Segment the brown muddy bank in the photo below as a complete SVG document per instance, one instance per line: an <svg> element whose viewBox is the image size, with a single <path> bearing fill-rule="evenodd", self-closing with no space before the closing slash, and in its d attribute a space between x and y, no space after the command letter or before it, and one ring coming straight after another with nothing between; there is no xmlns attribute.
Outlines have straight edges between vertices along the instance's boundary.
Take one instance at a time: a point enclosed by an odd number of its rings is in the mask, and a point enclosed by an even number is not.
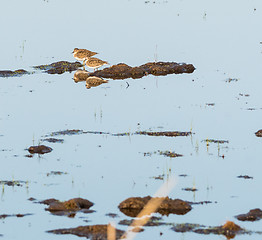
<svg viewBox="0 0 262 240"><path fill-rule="evenodd" d="M47 231L48 233L61 234L69 234L76 235L76 236L89 238L93 240L107 240L108 238L108 225L90 225L86 226L80 226L75 228L59 229L58 229ZM123 237L124 231L117 229L115 229L116 237L116 239L120 239L122 235Z"/></svg>
<svg viewBox="0 0 262 240"><path fill-rule="evenodd" d="M165 197L160 205L156 211L162 215L167 215L172 214L183 215L190 211L192 209L191 205L187 202L180 199L171 199L167 197ZM119 208L121 212L128 216L132 217L136 217L150 200L153 198L149 196L146 197L131 197L121 202L118 207Z"/></svg>
<svg viewBox="0 0 262 240"><path fill-rule="evenodd" d="M49 74L61 74L67 72L71 72L76 70L81 67L82 67L82 64L78 62L58 61L60 62L57 62L45 65L34 66L33 68L37 69L42 70Z"/></svg>
<svg viewBox="0 0 262 240"><path fill-rule="evenodd" d="M173 131L157 132L139 131L141 132L137 132L135 133L140 135L157 136L163 136L170 137L187 136L192 135L192 132L187 132Z"/></svg>

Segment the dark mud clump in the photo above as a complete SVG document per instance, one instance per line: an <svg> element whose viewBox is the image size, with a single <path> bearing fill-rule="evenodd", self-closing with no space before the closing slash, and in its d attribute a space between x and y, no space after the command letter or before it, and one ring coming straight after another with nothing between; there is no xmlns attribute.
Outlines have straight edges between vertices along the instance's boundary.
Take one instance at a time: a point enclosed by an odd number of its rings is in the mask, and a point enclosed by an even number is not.
<svg viewBox="0 0 262 240"><path fill-rule="evenodd" d="M60 175L69 174L67 172L55 171L51 171L51 172L46 174L47 176L54 175Z"/></svg>
<svg viewBox="0 0 262 240"><path fill-rule="evenodd" d="M262 129L260 131L259 129L256 133L255 131L255 134L257 137L262 137Z"/></svg>
<svg viewBox="0 0 262 240"><path fill-rule="evenodd" d="M95 73L90 73L90 76L94 76L106 78L117 79L121 79L132 78L134 79L141 78L146 75L151 74L158 76L162 75L173 74L192 73L195 69L195 67L191 64L179 63L181 64L174 62L152 62L144 64L138 67L131 67L126 64L122 63L117 64L99 71L93 72Z"/></svg>
<svg viewBox="0 0 262 240"><path fill-rule="evenodd" d="M89 213L94 212L88 209L94 205L94 204L88 200L80 198L75 198L64 202L61 202L55 199L52 199L46 200L45 204L47 204L50 206L44 210L46 210L56 215L65 215L69 216L70 214L75 213L81 211L85 213Z"/></svg>
<svg viewBox="0 0 262 240"><path fill-rule="evenodd" d="M190 211L192 209L191 205L187 202L179 199L174 199L174 200L167 197L165 197L163 201L160 205L156 211L157 212L163 215L168 215L172 213L173 214L183 215ZM136 217L145 206L152 197L149 196L141 198L142 197L132 197L127 199L120 203L118 207L122 213L123 212L126 215L132 217Z"/></svg>
<svg viewBox="0 0 262 240"><path fill-rule="evenodd" d="M235 216L238 220L243 221L256 221L262 219L262 210L258 208L257 209L253 209L248 212L249 213L243 214L242 214Z"/></svg>
<svg viewBox="0 0 262 240"><path fill-rule="evenodd" d="M32 154L36 154L34 153L41 154L45 154L51 152L53 149L50 147L48 147L44 145L40 145L36 146L30 146L28 149L28 151Z"/></svg>
<svg viewBox="0 0 262 240"><path fill-rule="evenodd" d="M65 72L70 72L74 71L83 66L81 63L77 62L72 63L70 62L64 61L60 61L51 64L45 65L34 66L35 69L44 70L46 73L51 74L61 74Z"/></svg>
<svg viewBox="0 0 262 240"><path fill-rule="evenodd" d="M76 235L76 236L89 238L92 240L107 240L107 233L108 225L92 225L88 226L81 226L74 228L63 229L59 229L48 231L49 233L60 234L69 234ZM116 239L120 239L122 235L123 237L124 231L117 229L116 230Z"/></svg>
<svg viewBox="0 0 262 240"><path fill-rule="evenodd" d="M30 73L23 69L19 69L19 70L12 71L10 70L6 70L0 71L0 77L17 77L22 76L26 74L30 74Z"/></svg>
<svg viewBox="0 0 262 240"><path fill-rule="evenodd" d="M173 228L171 229L177 232L193 232L201 234L212 234L223 235L227 237L227 239L229 239L233 238L238 234L250 234L251 232L245 230L233 222L231 221L227 221L224 225L215 227L207 227L202 225L196 224L191 224L187 223L183 224L174 224Z"/></svg>
<svg viewBox="0 0 262 240"><path fill-rule="evenodd" d="M148 220L144 226L150 226L150 227L154 226L158 226L171 225L170 223L164 222L163 222L161 217L156 217L154 216L152 217ZM124 225L128 226L132 224L133 220L121 220L119 223L119 225Z"/></svg>
<svg viewBox="0 0 262 240"><path fill-rule="evenodd" d="M51 143L62 143L65 141L63 139L51 138L48 138L44 139L41 140Z"/></svg>
<svg viewBox="0 0 262 240"><path fill-rule="evenodd" d="M185 191L189 191L193 192L198 191L198 189L194 187L190 188L183 188L181 189Z"/></svg>
<svg viewBox="0 0 262 240"><path fill-rule="evenodd" d="M236 177L238 178L249 179L253 179L253 177L246 175L240 175Z"/></svg>
<svg viewBox="0 0 262 240"><path fill-rule="evenodd" d="M141 135L156 136L164 136L171 137L184 136L188 136L192 134L192 132L187 132L171 131L159 132L155 132L139 131L141 132L137 132L135 133Z"/></svg>

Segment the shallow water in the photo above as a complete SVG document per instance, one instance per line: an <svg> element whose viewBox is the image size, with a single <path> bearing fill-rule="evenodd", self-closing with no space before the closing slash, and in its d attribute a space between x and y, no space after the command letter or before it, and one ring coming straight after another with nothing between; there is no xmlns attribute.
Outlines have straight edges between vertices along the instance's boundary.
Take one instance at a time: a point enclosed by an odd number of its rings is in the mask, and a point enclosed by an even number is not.
<svg viewBox="0 0 262 240"><path fill-rule="evenodd" d="M117 223L123 219L129 219L117 209L119 203L129 197L153 195L164 182L152 178L164 174L164 180L174 175L177 184L169 196L189 201L213 201L206 205L194 205L192 211L183 216L171 215L163 219L170 223L196 223L214 226L221 225L227 220L232 220L246 229L257 231L261 230L261 222L239 222L234 216L254 208L261 208L260 196L261 139L256 137L254 133L261 128L262 106L260 99L262 51L262 34L259 30L262 16L262 3L258 1L212 1L148 1L73 1L6 1L2 3L3 11L0 16L2 36L0 47L1 70L22 68L34 72L32 66L64 60L74 61L71 51L77 47L99 52L99 58L109 61L111 65L123 62L132 66L138 66L149 61L170 61L192 63L196 68L193 74L171 75L163 77L148 76L141 79L112 80L96 88L86 89L84 82L76 83L72 80L74 72L60 75L49 75L38 70L35 74L1 79L0 99L1 103L0 120L0 180L19 180L27 182L20 187L3 186L1 195L0 214L33 213L22 218L9 217L0 221L0 233L3 239L21 239L21 234L28 239L79 239L73 235L62 236L46 233L47 230L90 224L106 224L113 219L104 215L110 212L116 213L120 216L112 221ZM29 201L30 196L40 200L51 198L66 200L76 197L86 198L96 204L91 208L97 212L89 214L78 214L73 218L52 215L44 210L46 206ZM222 239L219 235L205 236L193 233L176 233L166 227L147 227L145 231L137 235L136 239L156 238L174 239ZM67 129L108 132L112 134L84 134L56 137L64 139L64 144L43 142L46 134ZM138 131L191 131L195 134L188 137L154 137L132 134ZM41 143L53 147L53 152L31 158L25 157L27 147ZM172 159L156 154L144 157L144 153L158 151L174 151L184 156ZM204 139L229 140L224 144L210 143L208 148ZM239 239L260 239L260 235L255 234L235 237ZM199 190L195 193L183 191L182 188L194 186ZM236 177L246 174L254 178L249 180ZM52 171L63 171L62 175L47 175ZM116 133L129 133L129 136L112 136ZM178 176L187 173L187 178ZM122 230L126 227L116 226Z"/></svg>

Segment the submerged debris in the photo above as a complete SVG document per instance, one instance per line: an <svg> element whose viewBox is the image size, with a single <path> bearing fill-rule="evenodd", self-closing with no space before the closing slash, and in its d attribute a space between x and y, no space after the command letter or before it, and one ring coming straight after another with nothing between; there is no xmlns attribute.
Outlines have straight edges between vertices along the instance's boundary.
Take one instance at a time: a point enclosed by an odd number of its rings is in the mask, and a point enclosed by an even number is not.
<svg viewBox="0 0 262 240"><path fill-rule="evenodd" d="M229 141L227 140L222 140L208 139L204 139L206 140L202 140L202 142L211 143L216 143L220 144L229 143Z"/></svg>
<svg viewBox="0 0 262 240"><path fill-rule="evenodd" d="M244 214L242 214L235 216L238 220L243 221L256 221L262 219L262 210L258 208L250 210L248 213Z"/></svg>
<svg viewBox="0 0 262 240"><path fill-rule="evenodd" d="M262 137L262 129L260 131L259 129L256 133L255 131L255 134L257 137Z"/></svg>
<svg viewBox="0 0 262 240"><path fill-rule="evenodd" d="M25 184L28 182L18 180L6 181L2 180L1 182L0 180L0 185L13 186L24 186L21 184Z"/></svg>
<svg viewBox="0 0 262 240"><path fill-rule="evenodd" d="M152 216L143 226L151 226L149 227L156 226L171 225L173 224L169 223L163 222L161 217ZM132 224L133 220L122 220L117 224L122 225L126 225L128 226Z"/></svg>
<svg viewBox="0 0 262 240"><path fill-rule="evenodd" d="M188 136L192 134L192 132L187 132L171 131L159 132L155 132L139 131L141 132L137 132L135 133L141 135L156 136L164 136L171 137L184 136Z"/></svg>
<svg viewBox="0 0 262 240"><path fill-rule="evenodd" d="M73 135L82 134L83 132L83 130L73 129L71 130L66 130L54 132L53 132L49 135L51 136L66 135Z"/></svg>
<svg viewBox="0 0 262 240"><path fill-rule="evenodd" d="M10 70L4 70L0 71L0 77L18 77L26 74L30 74L30 73L23 69L19 69L19 70L12 71Z"/></svg>
<svg viewBox="0 0 262 240"><path fill-rule="evenodd" d="M48 147L44 145L39 145L37 146L30 146L28 149L28 151L32 154L36 153L39 154L45 154L51 152L53 149L50 147Z"/></svg>
<svg viewBox="0 0 262 240"><path fill-rule="evenodd" d="M55 171L51 171L51 172L46 174L47 176L54 175L58 175L69 174L67 172Z"/></svg>
<svg viewBox="0 0 262 240"><path fill-rule="evenodd" d="M153 154L157 154L172 158L178 157L182 157L183 155L170 151L163 151L157 150L159 151L152 152L144 153L144 156L151 156Z"/></svg>
<svg viewBox="0 0 262 240"><path fill-rule="evenodd" d="M167 197L165 197L163 201L158 208L156 212L157 212L163 215L168 215L172 213L173 214L183 215L190 211L192 209L191 205L187 202L179 199L174 199L174 200ZM122 213L123 212L126 215L132 217L136 217L152 197L149 196L141 198L142 197L132 197L127 199L120 203L118 207Z"/></svg>
<svg viewBox="0 0 262 240"><path fill-rule="evenodd" d="M85 213L89 213L94 211L87 210L94 205L93 203L88 200L80 198L74 198L64 202L61 202L55 199L48 199L44 201L40 202L49 205L49 207L44 210L46 210L56 215L68 215L72 213L72 212L75 213L79 211L81 211Z"/></svg>
<svg viewBox="0 0 262 240"><path fill-rule="evenodd" d="M172 62L150 62L145 64L138 67L131 67L126 64L122 63L117 64L99 71L95 71L94 73L90 73L90 76L95 76L99 77L115 79L119 79L134 78L134 79L141 78L149 74L158 75L156 76L162 75L173 74L192 73L195 69L195 67L191 64L180 63Z"/></svg>
<svg viewBox="0 0 262 240"><path fill-rule="evenodd" d="M227 221L224 225L215 227L208 227L203 225L195 224L191 224L187 223L183 224L174 224L173 228L171 229L177 232L193 232L201 234L212 234L223 235L230 239L235 237L235 235L240 234L250 234L251 232L246 230L242 228L238 225L231 221Z"/></svg>
<svg viewBox="0 0 262 240"><path fill-rule="evenodd" d="M84 237L89 238L92 240L107 240L107 233L108 225L91 225L87 226L81 226L74 228L63 229L59 229L48 231L48 233L61 234L72 234L80 237ZM124 233L124 231L117 229L116 230L116 239L120 239L121 237Z"/></svg>
<svg viewBox="0 0 262 240"><path fill-rule="evenodd" d="M198 189L194 187L190 188L183 188L181 189L185 191L189 191L193 192L198 191Z"/></svg>
<svg viewBox="0 0 262 240"><path fill-rule="evenodd" d="M34 215L30 213L26 213L28 214L4 214L0 215L0 219L5 219L7 217L14 217L21 218L27 216Z"/></svg>
<svg viewBox="0 0 262 240"><path fill-rule="evenodd" d="M61 74L65 72L71 72L77 70L78 68L84 66L81 63L77 62L72 63L67 61L60 61L51 64L45 65L34 66L35 69L44 70L46 73L51 74Z"/></svg>
<svg viewBox="0 0 262 240"><path fill-rule="evenodd" d="M62 143L65 141L63 139L51 138L45 138L47 139L42 139L42 141L46 141L52 143Z"/></svg>

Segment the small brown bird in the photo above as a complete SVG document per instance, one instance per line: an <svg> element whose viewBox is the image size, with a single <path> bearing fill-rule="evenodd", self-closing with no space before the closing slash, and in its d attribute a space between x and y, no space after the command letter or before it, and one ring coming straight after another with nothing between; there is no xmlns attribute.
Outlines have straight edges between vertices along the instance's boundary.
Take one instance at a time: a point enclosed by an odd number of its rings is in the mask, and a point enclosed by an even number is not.
<svg viewBox="0 0 262 240"><path fill-rule="evenodd" d="M73 78L76 83L78 82L85 81L86 81L86 80L89 76L89 72L84 70L78 70L74 73L74 77Z"/></svg>
<svg viewBox="0 0 262 240"><path fill-rule="evenodd" d="M87 60L91 57L97 54L98 53L94 52L84 49L81 49L75 48L73 52L72 51L74 58L75 58L80 61L83 61L83 65L84 65L86 60Z"/></svg>
<svg viewBox="0 0 262 240"><path fill-rule="evenodd" d="M106 65L109 63L107 62L97 58L93 58L92 57L88 58L85 62L86 66L90 68L94 68L94 71L98 69L100 67L104 65Z"/></svg>
<svg viewBox="0 0 262 240"><path fill-rule="evenodd" d="M105 80L99 77L93 76L91 76L87 78L86 81L86 88L89 89L92 87L96 87L104 83L107 83L108 81L109 80Z"/></svg>

